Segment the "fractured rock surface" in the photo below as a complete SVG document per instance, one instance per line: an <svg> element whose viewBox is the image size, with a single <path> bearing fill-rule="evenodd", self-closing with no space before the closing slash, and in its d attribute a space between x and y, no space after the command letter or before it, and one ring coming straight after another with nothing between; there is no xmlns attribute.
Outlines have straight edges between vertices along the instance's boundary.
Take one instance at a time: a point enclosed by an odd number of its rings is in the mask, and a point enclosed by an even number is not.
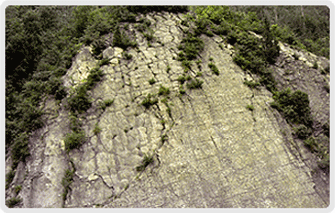
<svg viewBox="0 0 335 213"><path fill-rule="evenodd" d="M199 79L204 81L201 89L190 90L184 85L186 94L180 96L178 79L184 72L180 62L176 60L178 49L183 33L176 23L181 19L177 16L166 13L149 16L157 41L152 43L152 47L148 47L147 41L137 32L138 50L131 49L127 52L134 56L130 61L122 58L123 49L116 47L108 47L103 54L111 59L111 64L103 66L104 77L91 92L93 106L82 121L86 132L87 140L80 149L71 151L69 155L76 168L73 183L65 201L65 207L226 207L230 208L245 207L327 207L329 201L315 191L311 170L302 158L293 153L289 143L283 136L277 120L278 113L268 105L273 101L271 93L264 88L260 90L252 90L242 82L251 77L232 62L232 48L220 49L219 44L225 45L220 37L201 37L205 43L205 48L201 55L201 71L194 63L190 72L192 79L200 70L203 74ZM23 200L23 207L61 207L63 190L61 181L68 166L63 142L68 126L67 111L62 107L56 107L50 99L45 108L58 115L44 128L36 133L32 156L27 163L27 177L21 193ZM64 80L69 89L86 79L88 71L97 64L88 47L83 47ZM161 85L171 90L166 104L161 101L166 97L156 95L158 103L146 109L141 103L148 94L157 94ZM145 154L153 157L154 162L143 171L137 171L136 167L140 165ZM114 99L114 103L103 111L98 108L100 101ZM207 65L211 56L219 71L219 75L213 74ZM101 132L96 135L92 132L96 124L101 128ZM254 105L254 110L247 109L246 105ZM153 78L157 82L151 85L148 81ZM162 140L166 134L166 140Z"/></svg>

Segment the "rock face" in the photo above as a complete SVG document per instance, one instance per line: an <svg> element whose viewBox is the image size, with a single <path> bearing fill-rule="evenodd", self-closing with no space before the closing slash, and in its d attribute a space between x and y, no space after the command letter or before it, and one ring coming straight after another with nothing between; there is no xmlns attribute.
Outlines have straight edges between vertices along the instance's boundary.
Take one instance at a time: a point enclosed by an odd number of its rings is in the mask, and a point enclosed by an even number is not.
<svg viewBox="0 0 335 213"><path fill-rule="evenodd" d="M205 44L205 48L201 55L201 70L193 63L190 74L193 79L199 71L203 75L197 78L203 81L202 89L187 89L184 95L179 94L180 84L177 79L185 72L177 59L178 47L183 36L183 30L177 26L180 17L166 13L149 16L157 39L150 48L142 34L137 33L138 50L130 49L128 53L134 55L130 61L122 58L123 49L116 47L109 47L102 53L111 60L111 64L103 66L104 77L90 93L94 104L81 119L87 138L86 142L78 149L73 150L67 156L64 144L64 137L69 131L69 119L68 112L62 104L58 105L50 99L45 102L44 109L49 112L47 125L31 137L31 155L22 171L26 173L25 177L17 178L16 183L23 183L20 195L23 199L23 207L123 207L222 207L227 208L250 207L299 207L307 208L314 207L323 208L329 206L329 194L316 191L311 166L305 162L307 155L297 155L291 136L283 137L282 128L290 129L278 113L268 105L273 101L272 94L265 89L253 90L243 84L244 80L252 78L232 61L232 49L229 49L220 37L201 37ZM86 79L88 71L98 63L92 55L89 47L83 47L76 58L64 79L65 84L70 90ZM61 182L70 161L74 163L75 173L69 191L64 202L62 196L64 188ZM148 94L155 94L159 102L147 108L141 104ZM152 157L153 161L142 171L137 171L136 167L140 166L145 156ZM210 56L220 72L219 76L213 74L208 66ZM99 104L106 99L114 100L113 104L104 110L99 109ZM169 89L168 97L158 94L161 85ZM95 135L93 131L96 125L102 131ZM147 82L152 78L156 80L154 84ZM254 109L248 109L246 105L252 105Z"/></svg>

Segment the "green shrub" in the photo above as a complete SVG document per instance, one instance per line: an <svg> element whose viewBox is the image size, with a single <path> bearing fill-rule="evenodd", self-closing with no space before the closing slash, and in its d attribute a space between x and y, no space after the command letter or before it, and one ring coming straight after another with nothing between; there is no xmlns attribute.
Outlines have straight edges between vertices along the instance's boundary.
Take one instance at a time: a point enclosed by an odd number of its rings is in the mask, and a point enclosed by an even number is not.
<svg viewBox="0 0 335 213"><path fill-rule="evenodd" d="M202 88L203 81L196 79L194 80L193 78L191 81L187 83L187 88L192 89L198 89Z"/></svg>
<svg viewBox="0 0 335 213"><path fill-rule="evenodd" d="M98 68L92 68L94 69L90 70L90 73L87 78L87 81L85 85L87 90L90 90L94 88L94 87L97 83L97 82L101 81L102 77L104 76L103 71Z"/></svg>
<svg viewBox="0 0 335 213"><path fill-rule="evenodd" d="M186 38L182 39L180 49L184 51L183 52L182 54L180 53L178 54L179 58L178 60L183 61L184 59L191 60L195 59L199 53L203 50L204 46L204 42L199 38L194 35L190 34L188 34Z"/></svg>
<svg viewBox="0 0 335 213"><path fill-rule="evenodd" d="M146 108L148 109L150 106L158 103L158 99L156 98L152 99L153 97L153 95L149 94L148 94L146 98L142 101L142 105Z"/></svg>
<svg viewBox="0 0 335 213"><path fill-rule="evenodd" d="M15 197L12 198L7 200L6 201L6 205L8 208L12 208L21 202L22 202L22 199Z"/></svg>
<svg viewBox="0 0 335 213"><path fill-rule="evenodd" d="M170 92L169 88L163 87L165 86L160 85L160 86L159 90L158 95L162 95L167 96L171 93Z"/></svg>
<svg viewBox="0 0 335 213"><path fill-rule="evenodd" d="M294 134L295 136L301 139L307 139L312 133L312 129L308 127L306 127L306 126L302 124L298 126L299 127L294 128L294 132L295 130Z"/></svg>
<svg viewBox="0 0 335 213"><path fill-rule="evenodd" d="M319 147L318 148L318 144L315 138L313 137L309 137L308 139L304 140L304 145L312 151L312 152L316 152L317 151Z"/></svg>
<svg viewBox="0 0 335 213"><path fill-rule="evenodd" d="M93 133L96 135L98 135L102 130L98 125L96 122L94 129L93 128Z"/></svg>
<svg viewBox="0 0 335 213"><path fill-rule="evenodd" d="M196 75L196 77L201 77L202 76L202 72L197 72Z"/></svg>
<svg viewBox="0 0 335 213"><path fill-rule="evenodd" d="M21 192L22 186L23 185L17 185L16 187L15 185L14 191L16 195L19 194L20 190Z"/></svg>
<svg viewBox="0 0 335 213"><path fill-rule="evenodd" d="M114 101L114 99L108 99L104 101L105 106L107 106L108 107L112 105Z"/></svg>
<svg viewBox="0 0 335 213"><path fill-rule="evenodd" d="M126 33L125 31L121 30L119 29L121 28L117 28L114 33L113 42L112 42L114 47L115 46L125 49L128 47L137 47L137 42L129 37Z"/></svg>
<svg viewBox="0 0 335 213"><path fill-rule="evenodd" d="M12 170L6 174L6 184L5 188L6 190L10 188L9 187L13 180L15 176L15 172L16 171Z"/></svg>
<svg viewBox="0 0 335 213"><path fill-rule="evenodd" d="M136 167L136 170L139 172L141 172L145 170L147 166L153 163L154 161L153 156L148 156L150 155L145 154L143 158L142 163L141 165Z"/></svg>
<svg viewBox="0 0 335 213"><path fill-rule="evenodd" d="M153 78L148 81L150 85L154 85L152 84L156 83L156 80Z"/></svg>
<svg viewBox="0 0 335 213"><path fill-rule="evenodd" d="M251 111L255 110L254 109L254 106L252 105L247 105L246 108Z"/></svg>
<svg viewBox="0 0 335 213"><path fill-rule="evenodd" d="M92 51L94 55L95 57L96 55L96 57L100 55L105 48L107 47L104 39L100 38L98 39L94 39L92 43Z"/></svg>
<svg viewBox="0 0 335 213"><path fill-rule="evenodd" d="M314 70L315 69L318 69L318 65L316 61L315 61L313 65Z"/></svg>
<svg viewBox="0 0 335 213"><path fill-rule="evenodd" d="M243 83L253 89L256 88L258 88L260 85L260 83L258 82L251 81L245 80Z"/></svg>
<svg viewBox="0 0 335 213"><path fill-rule="evenodd" d="M81 113L85 112L90 108L92 104L91 101L90 101L87 93L87 89L85 85L80 85L82 86L79 86L77 93L76 93L72 95L68 98L68 104L71 112L75 113L76 112Z"/></svg>
<svg viewBox="0 0 335 213"><path fill-rule="evenodd" d="M184 75L180 76L179 76L177 80L180 84L183 84L186 80Z"/></svg>
<svg viewBox="0 0 335 213"><path fill-rule="evenodd" d="M134 57L130 54L126 52L123 52L123 57L127 60L133 59L131 58Z"/></svg>
<svg viewBox="0 0 335 213"><path fill-rule="evenodd" d="M303 124L309 128L312 124L312 119L310 115L311 109L310 111L308 95L305 93L298 90L293 93L292 93L290 89L288 87L288 89L277 92L275 92L273 97L275 101L275 103L271 103L271 106L278 109L278 110L284 114L285 118L289 120L290 122L298 124Z"/></svg>
<svg viewBox="0 0 335 213"><path fill-rule="evenodd" d="M63 179L62 177L62 182L61 182L64 188L64 191L62 195L63 199L64 202L66 199L66 197L70 189L70 185L71 185L73 181L73 177L75 172L75 170L66 169L65 172Z"/></svg>
<svg viewBox="0 0 335 213"><path fill-rule="evenodd" d="M103 59L99 61L98 65L99 67L110 64L110 59L108 58L103 58Z"/></svg>
<svg viewBox="0 0 335 213"><path fill-rule="evenodd" d="M168 140L168 136L165 134L161 136L161 143L163 144Z"/></svg>
<svg viewBox="0 0 335 213"><path fill-rule="evenodd" d="M179 93L182 95L186 93L186 92L182 85L181 85L179 89Z"/></svg>
<svg viewBox="0 0 335 213"><path fill-rule="evenodd" d="M210 69L211 69L214 74L219 75L219 71L215 64L211 62L208 64L208 65Z"/></svg>
<svg viewBox="0 0 335 213"><path fill-rule="evenodd" d="M68 153L69 152L74 149L79 148L84 143L86 139L85 132L82 130L78 132L72 132L67 134L64 140L65 144L65 149Z"/></svg>

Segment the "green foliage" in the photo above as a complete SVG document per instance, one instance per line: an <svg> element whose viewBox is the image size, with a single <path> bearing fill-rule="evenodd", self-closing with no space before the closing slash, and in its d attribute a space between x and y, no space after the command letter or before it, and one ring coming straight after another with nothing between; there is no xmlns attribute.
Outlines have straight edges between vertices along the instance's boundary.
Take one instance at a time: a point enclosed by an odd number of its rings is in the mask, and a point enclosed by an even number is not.
<svg viewBox="0 0 335 213"><path fill-rule="evenodd" d="M167 96L171 93L170 92L169 88L163 87L165 86L160 85L160 86L159 90L158 95L162 95Z"/></svg>
<svg viewBox="0 0 335 213"><path fill-rule="evenodd" d="M184 85L180 85L179 90L180 95L184 95L186 92L183 86ZM180 96L179 95L179 97L180 97Z"/></svg>
<svg viewBox="0 0 335 213"><path fill-rule="evenodd" d="M122 30L117 27L117 28L114 33L113 42L113 46L116 46L125 49L129 47L137 47L137 45L136 41L135 41L128 36L126 32Z"/></svg>
<svg viewBox="0 0 335 213"><path fill-rule="evenodd" d="M142 101L142 105L146 108L148 108L146 109L150 108L150 106L158 103L158 99L157 98L153 98L153 95L149 94L148 94L146 98Z"/></svg>
<svg viewBox="0 0 335 213"><path fill-rule="evenodd" d="M313 65L314 70L315 69L318 69L318 65L316 61L315 61Z"/></svg>
<svg viewBox="0 0 335 213"><path fill-rule="evenodd" d="M66 199L67 193L68 195L69 190L71 190L70 185L72 184L73 180L73 178L75 171L74 169L70 170L71 169L66 169L65 172L64 177L62 179L62 183L61 181L63 188L64 186L64 192L62 194L63 201L67 200Z"/></svg>
<svg viewBox="0 0 335 213"><path fill-rule="evenodd" d="M67 134L64 140L65 144L65 148L67 152L70 152L71 150L79 148L85 141L86 139L85 132L83 130L76 132L72 131L72 132Z"/></svg>
<svg viewBox="0 0 335 213"><path fill-rule="evenodd" d="M9 187L13 180L15 176L15 172L16 171L12 170L6 174L6 184L5 188L6 190L10 188Z"/></svg>
<svg viewBox="0 0 335 213"><path fill-rule="evenodd" d="M204 48L204 42L199 38L194 35L190 34L189 34L184 38L182 40L179 49L183 51L178 54L178 60L182 61L187 60L191 60L196 59L198 55Z"/></svg>
<svg viewBox="0 0 335 213"><path fill-rule="evenodd" d="M127 60L133 59L131 58L134 57L130 54L126 52L123 52L123 57Z"/></svg>
<svg viewBox="0 0 335 213"><path fill-rule="evenodd" d="M163 144L168 140L168 136L165 134L161 136L161 143Z"/></svg>
<svg viewBox="0 0 335 213"><path fill-rule="evenodd" d="M114 101L114 99L108 99L104 100L104 103L106 107L108 107L112 105Z"/></svg>
<svg viewBox="0 0 335 213"><path fill-rule="evenodd" d="M142 163L141 165L136 167L136 171L141 172L145 170L147 166L153 163L154 161L153 156L148 156L150 155L145 154L143 158Z"/></svg>
<svg viewBox="0 0 335 213"><path fill-rule="evenodd" d="M219 73L220 73L218 69L214 63L210 62L208 65L208 66L212 71L215 75L219 75Z"/></svg>
<svg viewBox="0 0 335 213"><path fill-rule="evenodd" d="M186 81L185 76L186 75L182 75L178 77L177 81L181 84L182 84Z"/></svg>
<svg viewBox="0 0 335 213"><path fill-rule="evenodd" d="M247 105L246 108L251 111L255 110L254 109L254 106L252 105Z"/></svg>
<svg viewBox="0 0 335 213"><path fill-rule="evenodd" d="M21 202L22 202L22 199L15 197L12 198L7 200L6 201L6 205L8 208L12 208Z"/></svg>
<svg viewBox="0 0 335 213"><path fill-rule="evenodd" d="M256 88L257 88L261 85L259 84L261 83L252 81L245 80L243 83L249 87L253 89Z"/></svg>
<svg viewBox="0 0 335 213"><path fill-rule="evenodd" d="M110 64L110 59L108 58L103 58L103 59L99 61L98 65L99 67Z"/></svg>
<svg viewBox="0 0 335 213"><path fill-rule="evenodd" d="M306 126L302 124L300 125L295 128L294 129L295 133L294 131L294 135L298 138L303 139L303 140L308 138L312 133L312 129L308 127L306 127Z"/></svg>
<svg viewBox="0 0 335 213"><path fill-rule="evenodd" d="M96 123L94 129L93 128L93 132L96 136L97 135L103 130L98 126L98 123Z"/></svg>
<svg viewBox="0 0 335 213"><path fill-rule="evenodd" d="M19 194L20 190L21 192L22 186L23 185L18 185L14 187L14 191L16 195Z"/></svg>
<svg viewBox="0 0 335 213"><path fill-rule="evenodd" d="M148 81L150 85L154 85L152 84L156 83L156 80L153 78Z"/></svg>
<svg viewBox="0 0 335 213"><path fill-rule="evenodd" d="M312 119L310 115L310 111L308 95L305 93L298 90L292 93L290 89L288 87L288 89L280 91L275 93L273 97L275 101L275 102L271 103L271 106L277 109L278 109L278 111L282 112L286 119L293 123L299 124L303 124L308 127L311 127L312 123Z"/></svg>
<svg viewBox="0 0 335 213"><path fill-rule="evenodd" d="M187 88L192 89L201 89L202 87L203 81L198 79L192 79L191 81L186 84Z"/></svg>
<svg viewBox="0 0 335 213"><path fill-rule="evenodd" d="M81 113L85 112L91 107L92 103L89 99L87 92L87 87L84 85L82 85L78 87L78 92L72 95L68 98L68 105L71 112L76 113Z"/></svg>

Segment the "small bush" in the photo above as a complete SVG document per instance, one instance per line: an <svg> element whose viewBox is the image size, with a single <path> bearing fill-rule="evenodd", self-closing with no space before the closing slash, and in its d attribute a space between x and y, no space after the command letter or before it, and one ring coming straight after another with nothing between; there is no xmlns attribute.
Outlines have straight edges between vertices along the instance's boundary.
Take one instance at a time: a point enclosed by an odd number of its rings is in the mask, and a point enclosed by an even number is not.
<svg viewBox="0 0 335 213"><path fill-rule="evenodd" d="M12 198L7 200L6 199L6 203L7 207L12 208L21 202L22 202L22 199L15 197Z"/></svg>
<svg viewBox="0 0 335 213"><path fill-rule="evenodd" d="M187 83L187 88L192 89L198 89L202 88L203 81L196 79L194 80L193 78L191 81Z"/></svg>
<svg viewBox="0 0 335 213"><path fill-rule="evenodd" d="M98 126L97 122L95 125L95 127L93 131L94 134L97 135L103 130Z"/></svg>
<svg viewBox="0 0 335 213"><path fill-rule="evenodd" d="M253 89L256 88L257 88L261 85L260 84L259 82L256 82L245 80L243 83Z"/></svg>
<svg viewBox="0 0 335 213"><path fill-rule="evenodd" d="M67 152L69 152L74 149L78 148L84 143L86 139L85 132L82 130L78 132L72 132L67 134L64 140L65 144L65 148Z"/></svg>
<svg viewBox="0 0 335 213"><path fill-rule="evenodd" d="M170 92L169 88L167 88L161 85L159 89L158 95L162 95L167 96L171 93Z"/></svg>
<svg viewBox="0 0 335 213"><path fill-rule="evenodd" d="M209 68L211 69L214 74L219 75L219 71L215 64L211 62L211 63L208 64Z"/></svg>
<svg viewBox="0 0 335 213"><path fill-rule="evenodd" d="M103 59L99 61L98 65L99 67L110 64L110 59L108 58L103 58Z"/></svg>
<svg viewBox="0 0 335 213"><path fill-rule="evenodd" d="M318 69L318 65L316 61L315 61L313 65L314 70L315 69Z"/></svg>
<svg viewBox="0 0 335 213"><path fill-rule="evenodd" d="M179 92L181 95L182 95L186 93L185 89L181 86L180 85Z"/></svg>
<svg viewBox="0 0 335 213"><path fill-rule="evenodd" d="M154 161L153 156L148 156L150 155L145 154L143 158L142 163L141 165L136 167L136 170L139 172L141 172L145 170L147 166L153 163Z"/></svg>
<svg viewBox="0 0 335 213"><path fill-rule="evenodd" d="M196 75L196 77L201 77L202 76L202 72L197 72Z"/></svg>
<svg viewBox="0 0 335 213"><path fill-rule="evenodd" d="M312 151L312 152L316 152L317 151L319 147L318 148L318 144L315 138L313 137L309 137L308 139L304 140L304 145Z"/></svg>
<svg viewBox="0 0 335 213"><path fill-rule="evenodd" d="M5 185L6 190L10 188L9 187L13 180L15 176L15 172L16 171L12 170L6 174L6 187Z"/></svg>
<svg viewBox="0 0 335 213"><path fill-rule="evenodd" d="M152 95L150 94L148 94L146 98L142 101L142 105L146 108L148 109L150 106L158 103L158 99L156 98L152 99Z"/></svg>
<svg viewBox="0 0 335 213"><path fill-rule="evenodd" d="M295 128L294 129L295 132L294 133L295 136L301 139L307 139L312 133L312 129L307 127L306 126L302 124Z"/></svg>
<svg viewBox="0 0 335 213"><path fill-rule="evenodd" d="M251 111L255 110L254 109L254 106L252 105L247 105L246 108Z"/></svg>
<svg viewBox="0 0 335 213"><path fill-rule="evenodd" d="M134 57L130 54L126 52L123 52L123 57L127 60L133 59L131 58Z"/></svg>
<svg viewBox="0 0 335 213"><path fill-rule="evenodd" d="M168 65L167 68L167 72L168 74L171 69L170 65Z"/></svg>
<svg viewBox="0 0 335 213"><path fill-rule="evenodd" d="M298 124L303 124L309 128L312 124L312 119L310 115L311 109L310 111L308 95L305 93L298 90L293 93L292 93L290 89L288 87L288 89L280 91L281 92L275 92L273 97L276 103L272 103L271 106L278 109L278 110L284 114L285 118L289 120L290 122Z"/></svg>
<svg viewBox="0 0 335 213"><path fill-rule="evenodd" d="M108 99L104 101L105 106L107 106L108 107L112 105L114 101L114 99Z"/></svg>
<svg viewBox="0 0 335 213"><path fill-rule="evenodd" d="M153 78L148 81L150 85L154 85L152 84L156 83L156 80Z"/></svg>
<svg viewBox="0 0 335 213"><path fill-rule="evenodd" d="M73 170L68 169L64 171L66 172L65 173L61 183L62 183L63 187L64 187L64 191L62 195L63 197L63 201L65 201L69 190L70 190L70 186L72 183L73 181L73 177L75 172L74 168Z"/></svg>
<svg viewBox="0 0 335 213"><path fill-rule="evenodd" d="M21 192L22 186L23 185L18 185L16 186L15 186L14 190L16 195L19 194L20 190Z"/></svg>
<svg viewBox="0 0 335 213"><path fill-rule="evenodd" d="M180 84L183 84L186 80L184 75L180 76L179 76L177 80Z"/></svg>
<svg viewBox="0 0 335 213"><path fill-rule="evenodd" d="M161 141L163 145L168 139L168 136L165 134L161 136Z"/></svg>

